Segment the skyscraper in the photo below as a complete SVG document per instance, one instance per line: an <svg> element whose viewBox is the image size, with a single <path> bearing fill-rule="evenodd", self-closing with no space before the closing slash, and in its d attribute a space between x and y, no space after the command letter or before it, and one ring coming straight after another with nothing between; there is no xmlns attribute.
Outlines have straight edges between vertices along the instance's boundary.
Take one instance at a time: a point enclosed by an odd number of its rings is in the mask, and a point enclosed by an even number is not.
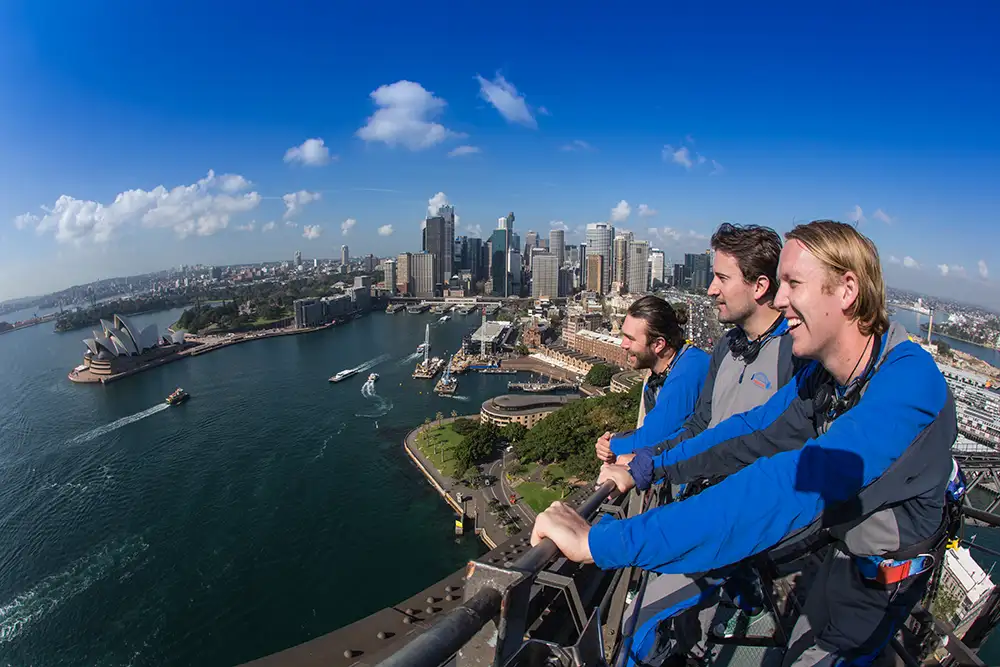
<svg viewBox="0 0 1000 667"><path fill-rule="evenodd" d="M349 263L349 250L347 244L341 246L341 264L346 267Z"/></svg>
<svg viewBox="0 0 1000 667"><path fill-rule="evenodd" d="M528 231L526 235L523 253L523 256L527 264L528 269L531 270L532 252L533 248L539 247L538 240L538 234L534 231Z"/></svg>
<svg viewBox="0 0 1000 667"><path fill-rule="evenodd" d="M423 239L423 251L433 255L433 268L435 284L443 285L451 275L444 270L446 256L450 257L453 252L454 241L447 238L447 221L442 215L426 218ZM448 262L450 267L450 258Z"/></svg>
<svg viewBox="0 0 1000 667"><path fill-rule="evenodd" d="M397 258L397 275L396 282L399 292L403 295L409 296L413 294L413 276L411 263L412 253L400 253Z"/></svg>
<svg viewBox="0 0 1000 667"><path fill-rule="evenodd" d="M648 241L633 241L628 244L628 265L627 283L629 292L636 294L646 294L649 290L649 268L648 264L650 251Z"/></svg>
<svg viewBox="0 0 1000 667"><path fill-rule="evenodd" d="M559 270L558 257L553 254L544 251L534 253L532 260L533 264L531 294L532 298L555 298L560 296L559 289Z"/></svg>
<svg viewBox="0 0 1000 667"><path fill-rule="evenodd" d="M393 295L397 294L397 262L392 259L387 259L382 261L381 266L384 275L383 284L383 288Z"/></svg>
<svg viewBox="0 0 1000 667"><path fill-rule="evenodd" d="M650 252L650 261L651 265L650 278L650 288L655 289L665 283L665 256L664 252L658 249L652 249Z"/></svg>
<svg viewBox="0 0 1000 667"><path fill-rule="evenodd" d="M588 276L588 290L590 285L599 283L602 287L602 293L610 287L612 251L612 241L615 231L613 226L606 223L591 223L587 225L586 238L588 260L588 274L593 265L589 263L589 257L595 255L602 256L601 268L602 274L600 281L594 281Z"/></svg>
<svg viewBox="0 0 1000 667"><path fill-rule="evenodd" d="M565 243L565 234L563 229L552 229L549 233L549 250L557 257L560 268L566 263Z"/></svg>
<svg viewBox="0 0 1000 667"><path fill-rule="evenodd" d="M510 296L510 284L507 267L509 232L504 228L499 228L493 232L491 239L491 269L492 291L493 296Z"/></svg>
<svg viewBox="0 0 1000 667"><path fill-rule="evenodd" d="M587 281L587 246L585 242L578 245L578 253L575 263L579 268L580 273L579 278L579 287L582 289L586 289Z"/></svg>
<svg viewBox="0 0 1000 667"><path fill-rule="evenodd" d="M605 292L604 278L607 274L604 264L604 256L600 254L595 253L587 255L586 268L586 290L601 293Z"/></svg>
<svg viewBox="0 0 1000 667"><path fill-rule="evenodd" d="M612 255L613 267L611 279L611 287L615 292L627 289L629 260L629 248L631 240L631 232L624 232L615 238L613 244L613 251Z"/></svg>
<svg viewBox="0 0 1000 667"><path fill-rule="evenodd" d="M467 239L463 246L463 268L468 269L471 273L473 281L481 280L485 276L485 271L482 264L483 252L483 242L481 238L475 237L462 237Z"/></svg>
<svg viewBox="0 0 1000 667"><path fill-rule="evenodd" d="M422 298L429 298L435 296L435 288L434 257L429 253L424 252L411 254L409 262L413 278L413 295Z"/></svg>
<svg viewBox="0 0 1000 667"><path fill-rule="evenodd" d="M448 205L439 207L438 216L444 219L445 226L444 231L443 248L445 252L441 260L441 267L443 283L448 283L453 274L455 273L453 252L455 235L454 232L454 222L455 218L453 206Z"/></svg>
<svg viewBox="0 0 1000 667"><path fill-rule="evenodd" d="M685 286L685 265L681 264L674 264L672 272L672 286L676 288L681 288Z"/></svg>
<svg viewBox="0 0 1000 667"><path fill-rule="evenodd" d="M706 290L710 282L711 269L710 262L710 250L704 253L696 254L685 254L685 268L686 278L690 278L690 285L692 289L701 290Z"/></svg>
<svg viewBox="0 0 1000 667"><path fill-rule="evenodd" d="M294 266L297 267L301 265L302 263L302 255L301 251L296 251L294 255Z"/></svg>

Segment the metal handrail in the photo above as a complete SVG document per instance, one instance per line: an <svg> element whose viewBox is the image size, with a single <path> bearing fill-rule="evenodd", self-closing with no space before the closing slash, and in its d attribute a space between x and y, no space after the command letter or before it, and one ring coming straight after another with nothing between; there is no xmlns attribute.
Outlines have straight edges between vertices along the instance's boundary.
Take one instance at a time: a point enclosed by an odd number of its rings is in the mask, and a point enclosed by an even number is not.
<svg viewBox="0 0 1000 667"><path fill-rule="evenodd" d="M491 587L484 587L461 605L451 611L418 637L395 653L379 663L377 667L438 667L475 636L478 631L500 612L502 597L501 591ZM535 575L560 553L552 539L545 538L513 562L511 568ZM600 507L607 497L616 491L613 481L607 481L576 509L578 514L588 520Z"/></svg>

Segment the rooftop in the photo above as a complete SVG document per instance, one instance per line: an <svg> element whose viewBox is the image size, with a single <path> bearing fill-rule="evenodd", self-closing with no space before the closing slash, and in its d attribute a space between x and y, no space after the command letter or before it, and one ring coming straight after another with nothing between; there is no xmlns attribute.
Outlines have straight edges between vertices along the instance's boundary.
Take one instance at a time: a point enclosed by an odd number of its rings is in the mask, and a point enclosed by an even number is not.
<svg viewBox="0 0 1000 667"><path fill-rule="evenodd" d="M947 549L945 557L945 568L956 577L968 597L974 602L990 592L994 585L989 576L972 557L969 549L965 547L960 547L956 550Z"/></svg>
<svg viewBox="0 0 1000 667"><path fill-rule="evenodd" d="M539 394L526 396L509 394L495 397L483 402L482 409L493 411L527 413L541 411L550 411L566 405L573 400L577 400L581 397L577 395L561 395Z"/></svg>
<svg viewBox="0 0 1000 667"><path fill-rule="evenodd" d="M472 340L479 342L485 340L488 342L495 340L500 336L511 326L511 322L503 321L489 321L480 326L472 336Z"/></svg>
<svg viewBox="0 0 1000 667"><path fill-rule="evenodd" d="M577 337L591 338L611 345L620 346L622 342L622 338L609 335L609 334L600 333L587 330L581 330L576 332Z"/></svg>

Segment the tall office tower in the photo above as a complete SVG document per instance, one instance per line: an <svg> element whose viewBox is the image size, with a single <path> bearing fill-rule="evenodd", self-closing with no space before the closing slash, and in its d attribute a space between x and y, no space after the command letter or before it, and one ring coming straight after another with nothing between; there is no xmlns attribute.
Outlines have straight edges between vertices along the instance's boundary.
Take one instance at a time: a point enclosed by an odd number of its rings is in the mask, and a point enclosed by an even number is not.
<svg viewBox="0 0 1000 667"><path fill-rule="evenodd" d="M664 252L658 249L652 249L650 252L650 262L651 266L650 277L650 288L655 289L665 284L665 275L666 261Z"/></svg>
<svg viewBox="0 0 1000 667"><path fill-rule="evenodd" d="M422 298L428 298L436 296L435 292L436 282L435 274L434 270L435 266L434 258L431 253L424 252L420 253L413 253L410 257L410 265L413 277L413 295Z"/></svg>
<svg viewBox="0 0 1000 667"><path fill-rule="evenodd" d="M578 256L576 264L579 266L580 276L579 287L582 289L586 289L587 281L587 246L585 242L578 245Z"/></svg>
<svg viewBox="0 0 1000 667"><path fill-rule="evenodd" d="M556 298L560 296L559 289L559 276L560 268L558 262L558 257L553 254L544 251L534 253L532 260L533 264L531 294L532 298Z"/></svg>
<svg viewBox="0 0 1000 667"><path fill-rule="evenodd" d="M444 270L445 256L450 255L449 250L453 251L454 242L447 239L447 224L443 215L426 218L423 239L423 251L432 255L434 265L433 269L435 284L442 285L446 283L450 275L446 275Z"/></svg>
<svg viewBox="0 0 1000 667"><path fill-rule="evenodd" d="M685 254L685 273L690 282L692 289L702 290L706 290L710 282L711 271L710 260L710 250L704 253L696 254Z"/></svg>
<svg viewBox="0 0 1000 667"><path fill-rule="evenodd" d="M531 270L531 252L533 248L539 247L537 232L530 231L526 234L523 254L524 258L527 262L528 269Z"/></svg>
<svg viewBox="0 0 1000 667"><path fill-rule="evenodd" d="M349 250L347 244L341 246L341 265L345 266L349 265Z"/></svg>
<svg viewBox="0 0 1000 667"><path fill-rule="evenodd" d="M457 272L454 266L454 243L455 235L454 231L455 227L454 221L455 221L454 207L449 205L439 207L437 215L444 220L444 225L442 246L443 252L440 269L443 277L443 283L447 284L452 276Z"/></svg>
<svg viewBox="0 0 1000 667"><path fill-rule="evenodd" d="M381 262L381 267L384 275L383 282L383 286L391 295L395 295L397 292L397 264L396 260L390 259L386 259Z"/></svg>
<svg viewBox="0 0 1000 667"><path fill-rule="evenodd" d="M491 251L490 274L493 296L510 296L510 282L508 272L508 252L509 232L504 228L499 228L493 232L491 239Z"/></svg>
<svg viewBox="0 0 1000 667"><path fill-rule="evenodd" d="M518 249L520 240L517 234L511 234L511 245L508 254L508 272L510 283L510 296L521 296L523 274L522 269L522 258Z"/></svg>
<svg viewBox="0 0 1000 667"><path fill-rule="evenodd" d="M580 253L578 245L568 244L564 246L565 258L565 263L571 266L579 263Z"/></svg>
<svg viewBox="0 0 1000 667"><path fill-rule="evenodd" d="M566 263L565 236L564 230L558 229L552 229L549 233L549 249L558 259L560 268Z"/></svg>
<svg viewBox="0 0 1000 667"><path fill-rule="evenodd" d="M630 233L626 232L621 234L614 239L612 256L613 268L611 279L612 290L617 292L627 289L629 258Z"/></svg>
<svg viewBox="0 0 1000 667"><path fill-rule="evenodd" d="M397 257L397 274L396 283L399 291L402 295L409 296L413 295L412 253L400 253Z"/></svg>
<svg viewBox="0 0 1000 667"><path fill-rule="evenodd" d="M301 251L296 251L294 255L294 266L299 267L302 263L302 255Z"/></svg>
<svg viewBox="0 0 1000 667"><path fill-rule="evenodd" d="M373 254L369 253L364 260L364 267L365 271L369 272L373 272L375 268L376 264L376 259Z"/></svg>
<svg viewBox="0 0 1000 667"><path fill-rule="evenodd" d="M463 262L467 265L462 267L470 271L473 281L481 280L485 276L485 271L482 263L483 255L483 242L481 238L475 237L468 237L463 248Z"/></svg>
<svg viewBox="0 0 1000 667"><path fill-rule="evenodd" d="M685 264L674 264L672 272L672 286L679 289L684 287L686 283L685 276Z"/></svg>
<svg viewBox="0 0 1000 667"><path fill-rule="evenodd" d="M591 284L601 284L602 292L610 288L612 252L612 241L615 231L613 226L606 223L591 223L587 225L586 238L588 260L588 273L592 265L589 262L589 256L598 255L602 257L601 267L602 275L599 281L592 281L588 275L588 289Z"/></svg>
<svg viewBox="0 0 1000 667"><path fill-rule="evenodd" d="M604 279L607 274L604 264L604 256L596 253L587 255L586 290L604 294L605 290Z"/></svg>
<svg viewBox="0 0 1000 667"><path fill-rule="evenodd" d="M628 266L627 283L629 292L636 294L646 294L649 290L649 255L650 251L648 241L630 241L628 248Z"/></svg>

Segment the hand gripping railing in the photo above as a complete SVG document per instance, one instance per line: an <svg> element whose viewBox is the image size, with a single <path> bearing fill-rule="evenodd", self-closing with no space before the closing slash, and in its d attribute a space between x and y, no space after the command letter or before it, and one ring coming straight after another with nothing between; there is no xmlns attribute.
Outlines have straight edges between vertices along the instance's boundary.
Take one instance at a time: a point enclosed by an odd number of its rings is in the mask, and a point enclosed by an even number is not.
<svg viewBox="0 0 1000 667"><path fill-rule="evenodd" d="M496 578L484 577L476 588L467 585L465 602L444 616L433 626L395 653L379 663L377 667L439 667L474 637L486 624L500 613L505 596L520 583L528 583L528 587L520 586L526 596L531 582L542 569L560 553L552 539L546 538L522 555L507 569L495 568ZM607 497L616 491L614 483L608 480L576 509L582 517L588 520L601 506ZM478 568L489 568L487 564L470 562L468 569L470 575ZM517 628L502 628L498 629L502 636L506 632L519 639L521 635L516 633ZM520 581L514 582L503 574L517 572ZM499 638L496 649L500 650Z"/></svg>

